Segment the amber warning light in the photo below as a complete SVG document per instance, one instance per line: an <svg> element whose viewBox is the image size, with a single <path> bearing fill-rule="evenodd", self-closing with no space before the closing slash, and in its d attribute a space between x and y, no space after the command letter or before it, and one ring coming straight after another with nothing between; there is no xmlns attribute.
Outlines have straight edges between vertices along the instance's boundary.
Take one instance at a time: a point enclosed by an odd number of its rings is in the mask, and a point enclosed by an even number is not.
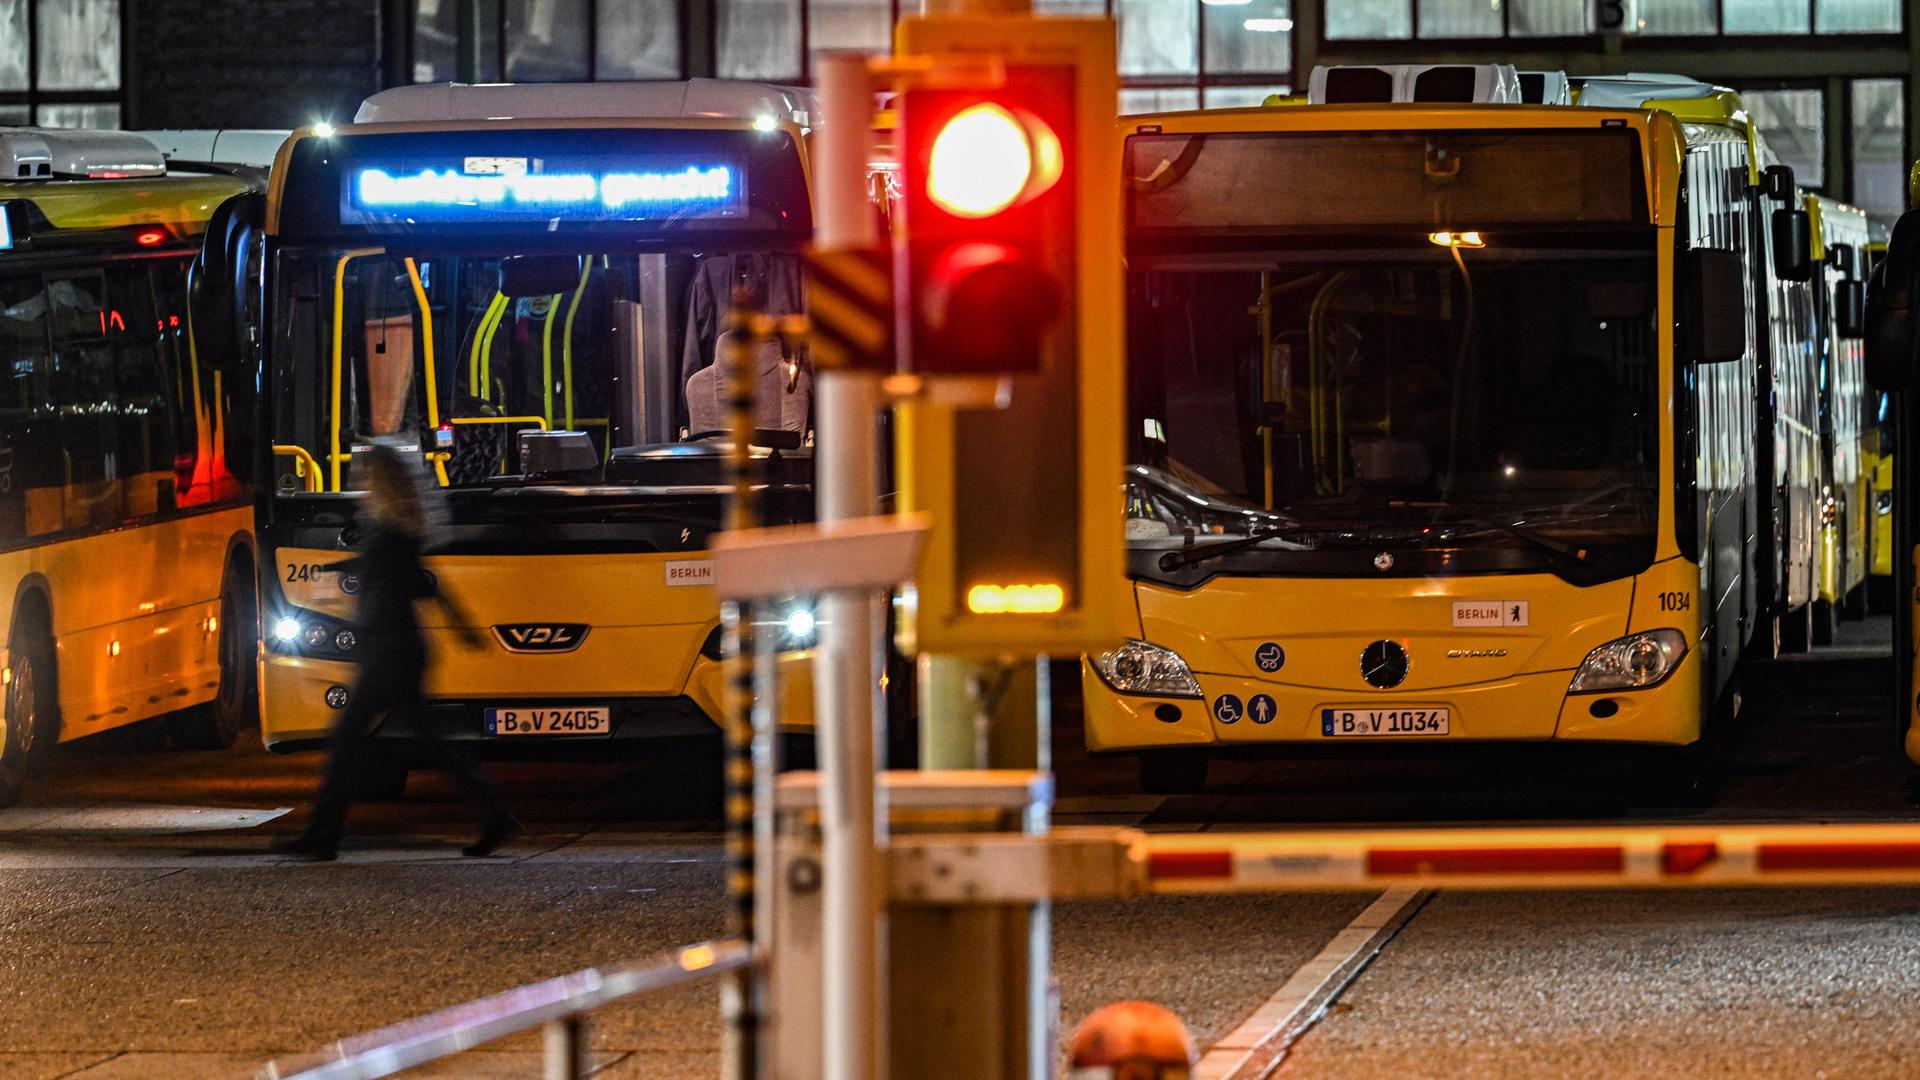
<svg viewBox="0 0 1920 1080"><path fill-rule="evenodd" d="M1049 583L1038 584L974 585L967 591L967 604L969 611L975 614L1050 614L1060 612L1065 607L1065 594L1061 585Z"/></svg>

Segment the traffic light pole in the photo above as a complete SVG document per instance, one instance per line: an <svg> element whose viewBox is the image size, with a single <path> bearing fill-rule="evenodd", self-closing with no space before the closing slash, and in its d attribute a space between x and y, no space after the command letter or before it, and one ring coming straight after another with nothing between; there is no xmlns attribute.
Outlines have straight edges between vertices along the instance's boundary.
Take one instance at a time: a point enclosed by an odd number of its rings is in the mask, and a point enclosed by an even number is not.
<svg viewBox="0 0 1920 1080"><path fill-rule="evenodd" d="M823 1021L824 1075L839 1080L874 1080L885 1073L881 1066L882 904L879 854L886 813L876 805L876 734L886 715L880 680L883 657L884 599L872 590L840 590L826 594L819 623L822 666L815 671L816 735L821 776ZM866 186L873 98L865 54L826 54L815 61L823 120L816 138L816 248L826 251L868 249L880 241ZM816 372L817 427L822 433L816 457L817 512L821 523L863 518L876 512L878 500L876 420L882 399L878 376L865 371L821 369Z"/></svg>

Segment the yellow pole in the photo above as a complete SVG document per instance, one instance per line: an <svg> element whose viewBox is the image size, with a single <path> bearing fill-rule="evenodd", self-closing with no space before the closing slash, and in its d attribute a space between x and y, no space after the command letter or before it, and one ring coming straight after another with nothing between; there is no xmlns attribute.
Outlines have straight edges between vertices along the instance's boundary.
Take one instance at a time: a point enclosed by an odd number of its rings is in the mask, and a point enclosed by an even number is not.
<svg viewBox="0 0 1920 1080"><path fill-rule="evenodd" d="M421 316L426 407L429 427L437 432L440 425L437 398L437 378L434 348L434 331L429 303L415 260L409 257L404 260ZM442 453L435 448L428 452L439 484L443 487L450 485Z"/></svg>
<svg viewBox="0 0 1920 1080"><path fill-rule="evenodd" d="M340 448L340 433L342 413L344 294L344 278L348 262L356 258L384 253L384 248L364 247L349 250L341 255L336 264L333 295L332 360L330 406L329 476L332 491L341 491L341 466L343 459Z"/></svg>
<svg viewBox="0 0 1920 1080"><path fill-rule="evenodd" d="M574 321L592 269L591 256L583 259L579 283L569 303L563 333L563 369L565 430L575 430L572 370L572 344Z"/></svg>
<svg viewBox="0 0 1920 1080"><path fill-rule="evenodd" d="M552 352L553 336L552 332L559 310L562 294L557 293L550 296L543 329L543 394L544 404L543 415L547 429L553 425L553 357Z"/></svg>

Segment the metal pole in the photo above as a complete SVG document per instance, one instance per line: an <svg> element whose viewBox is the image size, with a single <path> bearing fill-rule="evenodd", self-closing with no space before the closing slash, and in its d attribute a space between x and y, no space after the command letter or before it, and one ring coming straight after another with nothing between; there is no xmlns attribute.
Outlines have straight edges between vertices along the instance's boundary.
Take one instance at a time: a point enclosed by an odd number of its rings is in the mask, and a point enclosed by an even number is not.
<svg viewBox="0 0 1920 1080"><path fill-rule="evenodd" d="M730 602L723 608L725 693L724 710L724 807L730 900L726 932L755 946L755 777L753 713L755 684L752 609L746 602ZM726 526L729 531L752 529L757 523L751 448L755 425L756 358L764 327L758 312L759 299L744 289L735 289L726 320L726 345L721 351L731 444L728 460L731 491L727 505ZM751 966L733 975L722 992L729 1025L723 1072L733 1080L750 1080L758 1073L758 1041L761 1006L758 977Z"/></svg>
<svg viewBox="0 0 1920 1080"><path fill-rule="evenodd" d="M881 901L876 860L887 816L876 804L876 733L886 720L880 676L884 653L882 599L870 590L829 593L820 623L821 646L815 674L815 716L822 789L821 814L823 853L823 1075L834 1080L875 1080L884 1074L881 1051ZM873 100L865 55L830 53L818 58L817 74L823 120L816 141L816 246L825 251L877 245L879 236L866 185ZM882 402L877 379L868 373L822 370L815 385L820 436L816 459L817 513L822 522L863 517L875 512L878 494L876 416Z"/></svg>
<svg viewBox="0 0 1920 1080"><path fill-rule="evenodd" d="M544 1030L544 1080L583 1080L588 1075L587 1020L583 1014L575 1014L546 1023Z"/></svg>

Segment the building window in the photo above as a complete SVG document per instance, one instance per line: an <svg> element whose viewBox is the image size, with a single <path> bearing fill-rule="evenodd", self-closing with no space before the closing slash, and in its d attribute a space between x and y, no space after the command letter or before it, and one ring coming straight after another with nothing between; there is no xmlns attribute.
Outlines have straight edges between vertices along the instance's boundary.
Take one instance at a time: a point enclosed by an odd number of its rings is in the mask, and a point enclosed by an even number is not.
<svg viewBox="0 0 1920 1080"><path fill-rule="evenodd" d="M1900 79L1857 79L1850 83L1850 127L1851 201L1873 215L1890 222L1906 209L1906 184L1909 158L1905 143L1905 82Z"/></svg>
<svg viewBox="0 0 1920 1080"><path fill-rule="evenodd" d="M1322 0L1326 38L1330 40L1400 40L1409 39L1464 40L1507 37L1577 37L1595 34L1594 5L1588 0ZM1646 35L1803 35L1809 33L1899 33L1902 29L1900 0L1638 0L1639 32Z"/></svg>
<svg viewBox="0 0 1920 1080"><path fill-rule="evenodd" d="M117 127L121 121L121 29L119 0L0 0L0 123L69 127Z"/></svg>
<svg viewBox="0 0 1920 1080"><path fill-rule="evenodd" d="M474 0L478 43L477 81L546 82L682 78L680 0ZM460 76L458 57L462 0L414 0L412 67L415 82L456 81Z"/></svg>
<svg viewBox="0 0 1920 1080"><path fill-rule="evenodd" d="M1826 188L1824 132L1825 95L1819 89L1772 89L1768 90L1740 90L1740 98L1754 124L1780 162L1792 168L1796 180L1801 186L1819 189Z"/></svg>

